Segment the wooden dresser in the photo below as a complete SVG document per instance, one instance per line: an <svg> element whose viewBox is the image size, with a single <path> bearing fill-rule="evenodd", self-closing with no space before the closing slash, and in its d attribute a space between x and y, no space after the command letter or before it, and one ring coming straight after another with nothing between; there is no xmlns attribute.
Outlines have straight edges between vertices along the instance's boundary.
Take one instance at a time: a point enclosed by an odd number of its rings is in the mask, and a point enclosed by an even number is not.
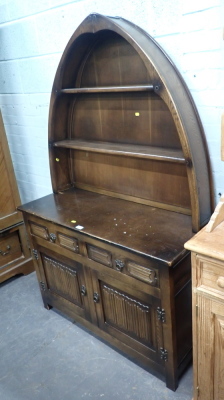
<svg viewBox="0 0 224 400"><path fill-rule="evenodd" d="M194 387L194 400L224 400L224 381L223 377L224 365L224 195L220 201L208 225L204 228L189 241L185 245L186 248L192 251L192 276L193 298L193 325Z"/></svg>
<svg viewBox="0 0 224 400"><path fill-rule="evenodd" d="M0 174L1 178L0 193L0 283L13 276L19 274L28 274L34 270L33 262L28 245L22 216L21 212L17 211L16 207L21 204L10 154L3 122L1 112L0 113Z"/></svg>
<svg viewBox="0 0 224 400"><path fill-rule="evenodd" d="M184 247L184 243L208 221L211 215L209 169L201 124L193 101L179 73L165 53L151 37L139 28L124 19L107 17L97 14L90 14L77 29L65 49L54 80L51 99L49 119L49 151L53 193L21 207L32 246L36 269L44 304L46 308L56 307L76 320L149 370L158 374L172 390L176 389L179 377L191 359L192 343L191 304L191 272L190 253Z"/></svg>

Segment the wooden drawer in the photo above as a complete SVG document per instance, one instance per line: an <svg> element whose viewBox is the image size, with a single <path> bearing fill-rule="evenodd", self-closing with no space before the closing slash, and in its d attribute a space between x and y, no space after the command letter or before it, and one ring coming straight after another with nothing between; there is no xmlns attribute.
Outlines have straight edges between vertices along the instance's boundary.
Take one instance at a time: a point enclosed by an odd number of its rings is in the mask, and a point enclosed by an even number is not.
<svg viewBox="0 0 224 400"><path fill-rule="evenodd" d="M206 289L206 291L210 291L221 295L224 296L224 263L219 262L219 263L214 262L205 258L198 258L199 265L198 276L197 287L199 288Z"/></svg>
<svg viewBox="0 0 224 400"><path fill-rule="evenodd" d="M32 235L40 237L44 239L49 240L49 235L48 230L45 226L37 224L38 223L30 222L30 230Z"/></svg>
<svg viewBox="0 0 224 400"><path fill-rule="evenodd" d="M45 220L43 224L41 223L43 222L38 220L38 222L34 221L29 221L30 229L30 233L34 236L44 239L61 247L63 247L68 249L76 253L79 253L79 243L78 239L74 236L73 232L69 230L54 224L50 223L46 221Z"/></svg>
<svg viewBox="0 0 224 400"><path fill-rule="evenodd" d="M138 262L131 260L127 257L114 257L113 262L113 268L123 273L131 276L139 280L149 284L153 286L159 286L159 274L157 269L153 268L149 268L149 267L145 265L147 264L146 260L142 261L142 264Z"/></svg>
<svg viewBox="0 0 224 400"><path fill-rule="evenodd" d="M0 267L5 266L9 263L22 256L22 252L19 238L18 234L18 230L9 234L6 233L4 236L0 237Z"/></svg>
<svg viewBox="0 0 224 400"><path fill-rule="evenodd" d="M102 249L99 247L87 244L87 249L88 257L92 260L112 268L122 273L122 274L126 274L151 285L159 287L159 274L157 269L153 268L148 268L146 260L143 261L142 264L132 260L130 260L126 253L116 254L112 248L110 252L109 249Z"/></svg>
<svg viewBox="0 0 224 400"><path fill-rule="evenodd" d="M136 263L132 261L128 261L126 265L127 273L132 276L149 284L154 286L158 286L158 270L147 268Z"/></svg>
<svg viewBox="0 0 224 400"><path fill-rule="evenodd" d="M87 244L87 249L88 257L94 261L99 262L99 263L107 266L112 267L112 254L108 251L105 250L98 247Z"/></svg>
<svg viewBox="0 0 224 400"><path fill-rule="evenodd" d="M57 236L60 246L67 248L70 250L75 251L73 252L79 253L79 247L78 240L75 238L71 236L66 235L59 232L57 232Z"/></svg>
<svg viewBox="0 0 224 400"><path fill-rule="evenodd" d="M33 217L29 218L30 231L32 235L51 242L61 247L66 248L80 254L80 246L82 242L85 248L85 251L81 253L86 256L91 260L120 272L125 275L128 275L152 286L159 287L159 273L158 269L151 265L151 261L141 257L131 259L130 253L124 250L117 251L118 248L105 244L100 248L100 242L96 241L97 240L92 241L84 237L79 242L79 235L68 229L57 225L50 222L41 220Z"/></svg>

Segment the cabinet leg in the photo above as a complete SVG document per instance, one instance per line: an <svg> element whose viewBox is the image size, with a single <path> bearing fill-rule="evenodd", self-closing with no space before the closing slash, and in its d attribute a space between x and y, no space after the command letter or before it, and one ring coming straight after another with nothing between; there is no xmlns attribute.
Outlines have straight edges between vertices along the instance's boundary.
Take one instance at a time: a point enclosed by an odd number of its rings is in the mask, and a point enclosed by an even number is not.
<svg viewBox="0 0 224 400"><path fill-rule="evenodd" d="M46 303L44 303L44 307L48 310L49 310L53 307L52 306Z"/></svg>
<svg viewBox="0 0 224 400"><path fill-rule="evenodd" d="M178 382L175 380L173 381L166 382L166 384L167 388L173 391L177 391L176 390L178 386Z"/></svg>
<svg viewBox="0 0 224 400"><path fill-rule="evenodd" d="M176 390L178 386L178 380L177 373L173 370L168 370L166 376L166 384L167 388L168 388L173 391L177 391Z"/></svg>

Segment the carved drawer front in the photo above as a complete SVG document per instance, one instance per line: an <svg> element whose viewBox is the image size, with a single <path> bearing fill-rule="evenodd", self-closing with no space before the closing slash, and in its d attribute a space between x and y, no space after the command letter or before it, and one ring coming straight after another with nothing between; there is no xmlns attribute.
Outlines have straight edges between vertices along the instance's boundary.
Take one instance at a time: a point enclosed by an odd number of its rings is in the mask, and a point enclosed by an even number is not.
<svg viewBox="0 0 224 400"><path fill-rule="evenodd" d="M5 265L22 256L22 252L19 238L18 233L18 231L12 233L7 235L7 234L0 238L0 267L5 266Z"/></svg>
<svg viewBox="0 0 224 400"><path fill-rule="evenodd" d="M199 259L199 265L198 282L197 286L199 287L206 288L206 290L216 293L218 293L224 296L224 262L222 265L221 262L218 264L209 260L203 259Z"/></svg>
<svg viewBox="0 0 224 400"><path fill-rule="evenodd" d="M44 226L31 222L30 223L30 229L32 234L41 238L48 240L49 238L49 236L48 229Z"/></svg>
<svg viewBox="0 0 224 400"><path fill-rule="evenodd" d="M60 262L42 253L42 260L48 288L51 292L56 294L77 305L82 306L82 297L81 288L79 282L79 274L78 274L80 267L80 263L74 263L74 268L73 268L65 263Z"/></svg>
<svg viewBox="0 0 224 400"><path fill-rule="evenodd" d="M128 261L126 266L128 274L151 285L156 286L158 286L158 271L156 270L147 268L137 264L135 262L129 261Z"/></svg>
<svg viewBox="0 0 224 400"><path fill-rule="evenodd" d="M107 251L97 247L91 245L87 245L88 257L93 260L100 263L101 264L111 267L112 265L112 257L111 253Z"/></svg>
<svg viewBox="0 0 224 400"><path fill-rule="evenodd" d="M75 238L59 233L58 234L58 241L60 245L69 249L77 253L79 253L79 247L78 240Z"/></svg>

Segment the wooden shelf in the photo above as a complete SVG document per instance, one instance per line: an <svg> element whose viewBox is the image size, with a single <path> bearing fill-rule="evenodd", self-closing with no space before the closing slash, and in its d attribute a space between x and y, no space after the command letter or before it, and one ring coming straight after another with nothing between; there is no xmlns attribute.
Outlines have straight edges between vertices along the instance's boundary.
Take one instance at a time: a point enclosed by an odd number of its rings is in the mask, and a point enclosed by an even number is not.
<svg viewBox="0 0 224 400"><path fill-rule="evenodd" d="M92 93L121 92L134 92L149 91L153 91L155 86L151 85L131 85L129 86L116 86L100 87L72 88L62 89L61 92L64 93L70 94L81 93Z"/></svg>
<svg viewBox="0 0 224 400"><path fill-rule="evenodd" d="M92 141L76 140L65 140L52 143L54 147L66 148L90 152L103 153L133 157L151 159L163 161L172 162L183 164L186 162L181 150L148 146L128 144L121 144L106 142Z"/></svg>

